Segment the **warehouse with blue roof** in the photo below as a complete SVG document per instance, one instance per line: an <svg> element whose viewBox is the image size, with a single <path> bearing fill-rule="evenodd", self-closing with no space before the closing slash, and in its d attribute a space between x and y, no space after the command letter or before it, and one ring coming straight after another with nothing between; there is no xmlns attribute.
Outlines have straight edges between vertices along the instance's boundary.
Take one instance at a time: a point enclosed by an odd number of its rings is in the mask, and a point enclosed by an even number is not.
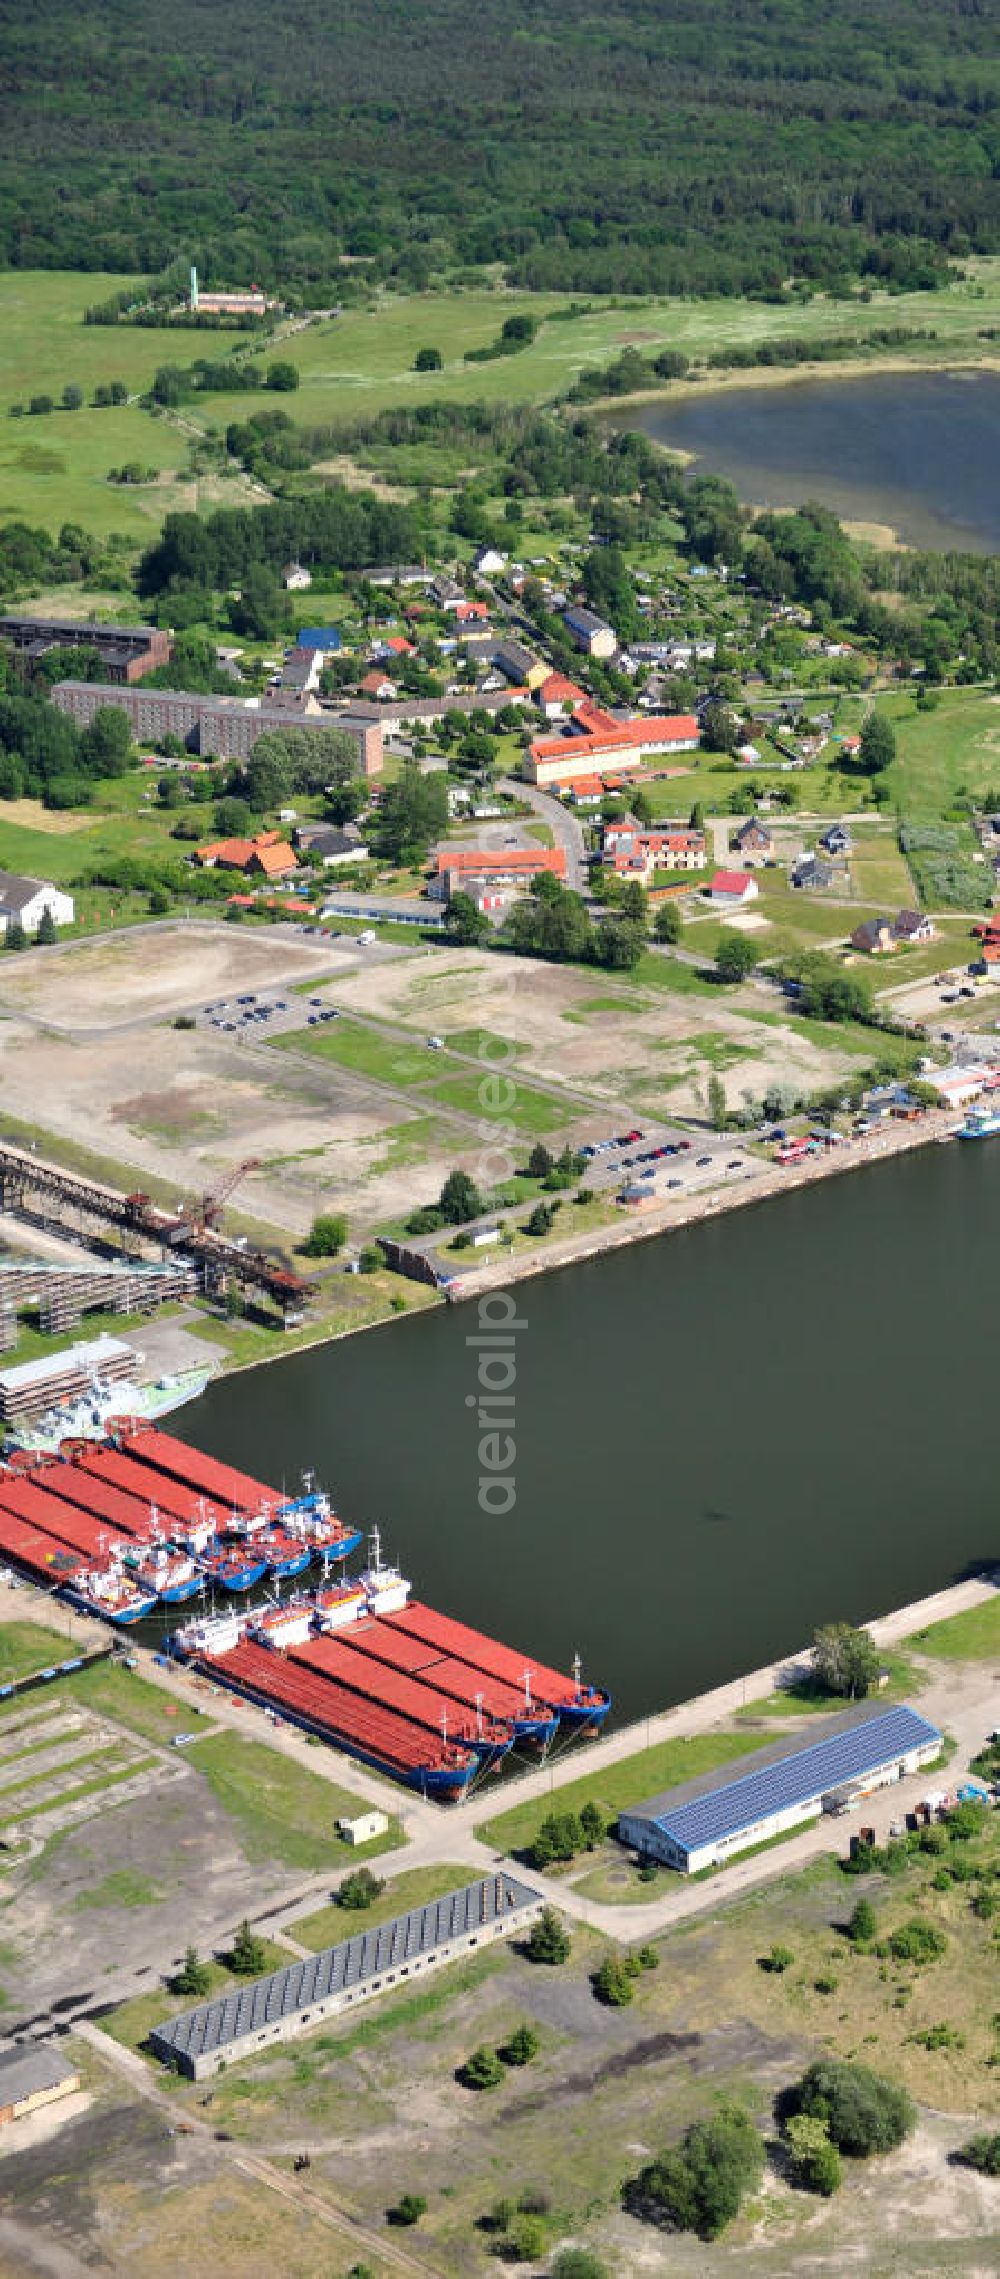
<svg viewBox="0 0 1000 2279"><path fill-rule="evenodd" d="M938 1756L943 1736L926 1718L904 1704L881 1709L861 1704L839 1714L810 1723L808 1740L799 1736L774 1743L623 1812L618 1821L618 1837L644 1857L692 1874L713 1866L819 1817L822 1812L848 1809L856 1800L918 1771Z"/></svg>

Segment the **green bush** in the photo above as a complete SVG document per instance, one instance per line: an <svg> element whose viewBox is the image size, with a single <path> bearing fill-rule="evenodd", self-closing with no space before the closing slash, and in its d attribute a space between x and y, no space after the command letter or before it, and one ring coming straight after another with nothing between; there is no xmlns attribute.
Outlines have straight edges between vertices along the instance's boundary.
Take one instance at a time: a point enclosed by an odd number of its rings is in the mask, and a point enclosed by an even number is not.
<svg viewBox="0 0 1000 2279"><path fill-rule="evenodd" d="M458 2078L465 2087L478 2091L490 2090L500 2085L505 2075L504 2063L496 2052L483 2045L473 2051L459 2070Z"/></svg>
<svg viewBox="0 0 1000 2279"><path fill-rule="evenodd" d="M985 2133L973 2137L955 2153L954 2158L957 2163L991 2177L1000 2177L1000 2133Z"/></svg>
<svg viewBox="0 0 1000 2279"><path fill-rule="evenodd" d="M314 1219L310 1232L301 1245L304 1256L315 1258L335 1257L343 1247L347 1234L347 1219L341 1214L321 1214Z"/></svg>
<svg viewBox="0 0 1000 2279"><path fill-rule="evenodd" d="M841 2156L832 2142L825 2121L806 2114L796 2114L789 2118L785 2132L790 2168L794 2181L805 2189L829 2198L837 2190L842 2180Z"/></svg>
<svg viewBox="0 0 1000 2279"><path fill-rule="evenodd" d="M364 1911L372 1905L385 1888L384 1881L377 1878L367 1866L360 1866L345 1877L335 1895L336 1905L351 1911Z"/></svg>
<svg viewBox="0 0 1000 2279"><path fill-rule="evenodd" d="M965 2036L957 2029L944 2020L913 2034L910 2038L912 2042L932 2052L941 2049L960 2051L965 2048Z"/></svg>
<svg viewBox="0 0 1000 2279"><path fill-rule="evenodd" d="M725 2107L709 2121L691 2124L680 2145L660 2154L623 2188L623 2201L631 2213L673 2229L692 2232L704 2240L716 2239L738 2212L746 2195L758 2186L764 2169L764 2143L747 2114L739 2108Z"/></svg>
<svg viewBox="0 0 1000 2279"><path fill-rule="evenodd" d="M760 1968L768 1974L781 1975L791 1966L795 1958L791 1950L780 1944L774 1944L767 1955L758 1958Z"/></svg>
<svg viewBox="0 0 1000 2279"><path fill-rule="evenodd" d="M936 1960L946 1951L948 1941L945 1934L934 1925L918 1917L913 1917L894 1931L888 1939L889 1950L896 1961L910 1962L920 1966Z"/></svg>
<svg viewBox="0 0 1000 2279"><path fill-rule="evenodd" d="M427 2210L427 2202L424 2197L410 2193L404 2193L396 2204L387 2210L387 2220L390 2225L403 2228L415 2226Z"/></svg>
<svg viewBox="0 0 1000 2279"><path fill-rule="evenodd" d="M912 2129L916 2115L907 2091L859 2063L833 2058L815 2060L789 2095L786 2112L805 2114L825 2122L833 2145L849 2156L861 2158L895 2149Z"/></svg>
<svg viewBox="0 0 1000 2279"><path fill-rule="evenodd" d="M607 1956L593 1975L592 1983L595 1995L605 2005L619 2007L631 2003L634 1997L632 1975L624 1959L618 1956Z"/></svg>
<svg viewBox="0 0 1000 2279"><path fill-rule="evenodd" d="M538 2054L540 2043L538 2034L530 2024L524 2023L516 2029L498 2049L497 2054L504 2065L510 2067L521 2067L531 2062Z"/></svg>

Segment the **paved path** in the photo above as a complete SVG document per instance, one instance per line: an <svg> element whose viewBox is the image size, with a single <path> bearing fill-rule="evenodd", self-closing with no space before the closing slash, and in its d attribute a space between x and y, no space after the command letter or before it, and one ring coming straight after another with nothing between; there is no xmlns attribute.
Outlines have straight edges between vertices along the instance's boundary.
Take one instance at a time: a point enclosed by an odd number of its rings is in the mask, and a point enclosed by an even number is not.
<svg viewBox="0 0 1000 2279"><path fill-rule="evenodd" d="M589 895L589 874L584 833L580 821L554 796L525 781L506 778L499 782L497 788L510 794L530 807L552 830L556 845L563 849L566 859L566 887L585 896Z"/></svg>
<svg viewBox="0 0 1000 2279"><path fill-rule="evenodd" d="M186 2108L182 2113L175 2099L160 2087L156 2075L137 2054L123 2046L91 2022L84 2021L74 2027L110 2072L124 2079L131 2089L166 2118L171 2135L186 2134L211 2142L221 2163L270 2189L347 2240L351 2247L375 2255L379 2264L426 2279L427 2266L401 2248L390 2233L372 2231L357 2215L333 2204L327 2196L286 2171L274 2167L264 2154L219 2138L211 2123Z"/></svg>

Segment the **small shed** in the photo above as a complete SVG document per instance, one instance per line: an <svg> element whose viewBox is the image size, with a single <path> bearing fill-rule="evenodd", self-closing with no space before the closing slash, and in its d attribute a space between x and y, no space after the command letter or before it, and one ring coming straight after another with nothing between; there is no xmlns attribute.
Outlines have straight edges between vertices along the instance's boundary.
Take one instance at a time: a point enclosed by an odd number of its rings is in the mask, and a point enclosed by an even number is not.
<svg viewBox="0 0 1000 2279"><path fill-rule="evenodd" d="M13 2041L0 2046L0 2124L5 2124L34 2112L79 2089L80 2076L78 2071L57 2053L51 2044Z"/></svg>
<svg viewBox="0 0 1000 2279"><path fill-rule="evenodd" d="M373 1809L353 1818L341 1819L337 1825L337 1831L342 1840L354 1846L363 1845L387 1833L389 1828L389 1818L379 1810Z"/></svg>

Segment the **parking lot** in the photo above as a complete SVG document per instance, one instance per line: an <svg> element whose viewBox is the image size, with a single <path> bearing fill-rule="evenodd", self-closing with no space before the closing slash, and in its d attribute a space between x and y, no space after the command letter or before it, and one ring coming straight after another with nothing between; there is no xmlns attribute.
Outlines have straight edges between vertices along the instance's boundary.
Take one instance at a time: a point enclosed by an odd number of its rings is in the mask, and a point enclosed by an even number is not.
<svg viewBox="0 0 1000 2279"><path fill-rule="evenodd" d="M599 1191L643 1193L646 1200L660 1202L673 1198L678 1199L718 1183L727 1183L760 1167L727 1135L708 1135L694 1139L671 1128L643 1125L582 1147L587 1164L586 1183Z"/></svg>
<svg viewBox="0 0 1000 2279"><path fill-rule="evenodd" d="M196 1016L198 1025L236 1037L270 1037L306 1026L312 1027L335 1020L340 1016L318 993L307 997L297 993L289 997L274 991L249 991L208 1002Z"/></svg>

